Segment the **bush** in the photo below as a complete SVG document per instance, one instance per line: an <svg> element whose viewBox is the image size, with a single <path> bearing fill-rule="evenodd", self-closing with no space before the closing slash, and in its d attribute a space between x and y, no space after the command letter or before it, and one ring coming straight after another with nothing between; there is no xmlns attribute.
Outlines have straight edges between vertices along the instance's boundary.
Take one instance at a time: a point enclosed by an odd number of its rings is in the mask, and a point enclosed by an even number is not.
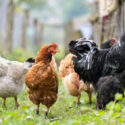
<svg viewBox="0 0 125 125"><path fill-rule="evenodd" d="M23 62L28 58L31 57L35 57L35 54L31 52L25 51L23 49L17 48L15 49L13 49L12 53L7 52L3 52L2 51L1 56L9 60L14 60L18 61Z"/></svg>

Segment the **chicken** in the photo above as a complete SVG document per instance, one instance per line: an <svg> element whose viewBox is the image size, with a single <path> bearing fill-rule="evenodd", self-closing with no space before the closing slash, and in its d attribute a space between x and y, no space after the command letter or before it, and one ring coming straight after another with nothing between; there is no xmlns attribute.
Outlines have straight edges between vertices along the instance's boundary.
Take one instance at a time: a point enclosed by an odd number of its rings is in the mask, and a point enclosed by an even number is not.
<svg viewBox="0 0 125 125"><path fill-rule="evenodd" d="M107 104L111 101L114 101L115 97L115 94L118 93L122 94L124 98L125 79L125 69L124 71L115 75L111 75L103 77L100 78L97 84L98 87L97 92L97 108L101 109L105 109L106 105Z"/></svg>
<svg viewBox="0 0 125 125"><path fill-rule="evenodd" d="M118 73L120 73L125 70L125 32L120 36L120 37L118 41L112 47L108 49L98 49L96 43L91 40L86 40L82 38L74 41L74 40L70 42L69 47L70 52L76 56L72 58L74 66L75 72L79 73L80 79L82 79L86 82L90 82L92 83L95 90L98 91L99 87L97 83L100 77L102 77L110 75L114 75Z"/></svg>
<svg viewBox="0 0 125 125"><path fill-rule="evenodd" d="M5 58L0 57L0 97L4 98L3 99L3 106L6 107L6 98L9 97L14 97L16 106L17 108L19 105L17 101L17 95L18 95L23 91L24 87L24 81L25 75L28 70L33 64L33 60L34 59L30 58L23 63L16 61L11 61L4 59ZM35 63L35 60L34 61Z"/></svg>
<svg viewBox="0 0 125 125"><path fill-rule="evenodd" d="M27 73L25 78L25 82L28 88L27 91L29 95L28 96L31 101L36 105L37 105L36 113L38 116L39 112L39 108L40 104L41 103L47 107L47 109L45 113L45 118L48 115L49 109L56 101L57 100L58 86L58 78L56 73L51 62L52 60L52 55L56 54L57 51L58 53L58 47L55 43L51 43L53 44L47 45L42 47L37 56L35 60L35 65L31 67L29 71Z"/></svg>
<svg viewBox="0 0 125 125"><path fill-rule="evenodd" d="M78 74L74 71L73 62L72 60L73 54L71 54L71 53L67 55L61 62L59 68L59 76L61 77L62 81L63 85L64 83L65 88L69 94L73 96L77 96L77 104L81 103L80 102L81 92L84 91L88 93L89 98L89 102L91 105L91 96L93 91L93 87L89 84L91 83L85 83L81 80L79 80L79 78Z"/></svg>
<svg viewBox="0 0 125 125"><path fill-rule="evenodd" d="M70 52L74 54L76 56L72 58L73 60L74 67L75 71L79 74L81 80L82 79L88 82L92 82L93 85L96 91L97 86L98 85L96 85L100 77L108 75L110 75L123 71L125 66L125 51L124 53L125 45L125 33L120 37L119 41L114 44L111 48L107 49L101 49L99 50L96 44L96 43L91 40L84 40L83 38L73 41L70 42L69 46Z"/></svg>

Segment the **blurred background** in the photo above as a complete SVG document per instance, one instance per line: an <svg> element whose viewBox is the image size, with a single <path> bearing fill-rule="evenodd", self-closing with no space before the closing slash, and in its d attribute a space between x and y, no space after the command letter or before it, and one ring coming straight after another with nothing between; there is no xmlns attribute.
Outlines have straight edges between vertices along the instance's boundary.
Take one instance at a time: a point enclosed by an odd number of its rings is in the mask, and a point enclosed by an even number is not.
<svg viewBox="0 0 125 125"><path fill-rule="evenodd" d="M81 37L85 37L89 39L93 39L99 46L105 41L113 37L118 38L120 34L124 31L125 25L125 0L0 0L0 55L11 60L23 61L30 56L35 57L36 53L40 49L42 45L47 44L54 42L58 44L61 51L61 53L57 54L56 57L57 61L63 58L68 51L68 44L72 39L76 39Z"/></svg>

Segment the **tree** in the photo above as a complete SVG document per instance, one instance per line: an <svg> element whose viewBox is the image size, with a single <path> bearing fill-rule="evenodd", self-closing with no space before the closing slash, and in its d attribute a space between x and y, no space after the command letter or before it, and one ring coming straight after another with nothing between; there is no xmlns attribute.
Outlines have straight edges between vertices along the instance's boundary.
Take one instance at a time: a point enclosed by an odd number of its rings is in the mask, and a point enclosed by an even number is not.
<svg viewBox="0 0 125 125"><path fill-rule="evenodd" d="M30 12L30 10L35 10L33 9L37 10L38 8L38 10L42 8L42 7L45 3L45 0L18 0L16 4L19 6L24 6L22 7L24 10L24 18L23 25L22 40L21 47L24 49L26 49L26 32L28 25L29 18Z"/></svg>
<svg viewBox="0 0 125 125"><path fill-rule="evenodd" d="M24 12L24 16L22 30L22 37L21 48L25 50L26 48L26 31L28 26L29 16L29 10L25 10Z"/></svg>
<svg viewBox="0 0 125 125"><path fill-rule="evenodd" d="M36 9L40 9L43 5L45 2L45 0L18 0L16 1L12 0L8 0L7 16L7 21L6 25L7 27L6 32L6 36L5 40L7 43L7 49L10 53L12 51L12 47L13 43L12 44L13 38L13 30L14 18L15 6L19 6L18 7L23 4L27 5L28 6L27 8L23 8L24 10L24 18L23 29L22 38L23 38L21 46L24 50L26 47L26 30L28 26L28 23L30 10Z"/></svg>

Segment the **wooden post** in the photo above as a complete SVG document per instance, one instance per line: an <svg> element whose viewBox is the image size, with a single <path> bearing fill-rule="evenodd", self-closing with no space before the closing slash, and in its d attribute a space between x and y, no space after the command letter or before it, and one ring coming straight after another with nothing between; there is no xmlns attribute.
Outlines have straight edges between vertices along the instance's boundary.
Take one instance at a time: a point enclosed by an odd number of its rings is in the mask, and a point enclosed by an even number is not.
<svg viewBox="0 0 125 125"><path fill-rule="evenodd" d="M29 22L29 10L25 10L24 13L23 27L22 30L22 35L21 48L23 48L25 51L26 47L26 41L27 39L26 32Z"/></svg>
<svg viewBox="0 0 125 125"><path fill-rule="evenodd" d="M39 35L40 34L39 38L40 36L39 41L39 46L40 48L43 43L43 34L44 30L43 32L44 28L44 26L41 22L39 25L39 33L40 31Z"/></svg>

